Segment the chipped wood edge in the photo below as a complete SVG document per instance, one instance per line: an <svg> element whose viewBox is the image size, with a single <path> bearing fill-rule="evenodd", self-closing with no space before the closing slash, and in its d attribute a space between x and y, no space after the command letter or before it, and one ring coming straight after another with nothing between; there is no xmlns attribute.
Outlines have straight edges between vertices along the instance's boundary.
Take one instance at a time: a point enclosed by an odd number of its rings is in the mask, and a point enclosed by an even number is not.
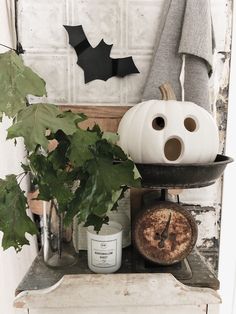
<svg viewBox="0 0 236 314"><path fill-rule="evenodd" d="M59 108L64 111L69 110L73 111L74 112L81 112L85 114L90 118L98 118L117 119L121 119L121 117L133 106L115 106L111 104L104 106L104 104L97 105L91 104L82 104L76 105L70 104L68 105L59 105Z"/></svg>
<svg viewBox="0 0 236 314"><path fill-rule="evenodd" d="M184 305L217 304L221 303L221 299L216 291L208 288L197 288L189 287L181 283L171 274L158 274L116 274L102 275L94 274L66 275L57 283L51 287L46 289L31 291L25 291L21 293L15 298L14 305L15 308L66 308L104 307L115 307L120 305L125 306L163 306Z"/></svg>

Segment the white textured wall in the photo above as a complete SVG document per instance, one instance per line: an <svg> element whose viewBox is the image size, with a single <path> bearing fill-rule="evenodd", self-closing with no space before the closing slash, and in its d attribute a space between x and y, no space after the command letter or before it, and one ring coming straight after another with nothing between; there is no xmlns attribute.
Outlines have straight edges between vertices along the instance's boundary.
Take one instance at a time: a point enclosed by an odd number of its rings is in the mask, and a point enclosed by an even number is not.
<svg viewBox="0 0 236 314"><path fill-rule="evenodd" d="M22 252L18 254L11 248L4 252L1 246L2 234L0 231L0 314L13 314L14 310L12 305L15 295L15 290L31 264L37 253L36 242L31 235L29 238L32 246L24 246ZM15 146L13 141L5 141L6 135L6 128L10 125L10 121L5 118L1 124L0 122L0 178L4 178L8 174L14 173L18 174L22 172L20 165L20 161L23 161L24 153L24 147L20 141L16 147ZM24 181L23 187L25 191L28 185Z"/></svg>
<svg viewBox="0 0 236 314"><path fill-rule="evenodd" d="M118 104L135 103L139 101L151 59L157 31L164 0L88 0L19 0L20 40L26 52L26 59L28 64L33 66L46 80L48 84L48 100L53 102L76 103L107 103ZM74 51L68 44L67 34L62 25L70 25L82 24L91 44L96 46L102 38L109 44L113 43L112 55L116 57L132 55L142 74L130 76L124 79L112 78L107 82L95 81L85 85L83 81L83 72L76 64L76 57ZM213 21L215 25L218 51L225 51L225 35L227 27L226 0L212 0Z"/></svg>
<svg viewBox="0 0 236 314"><path fill-rule="evenodd" d="M224 181L222 215L221 242L220 253L219 277L221 285L220 291L223 298L223 302L221 308L221 314L236 314L236 260L235 237L235 224L236 220L235 199L236 166L236 91L236 7L234 7L234 11L233 18L234 18L233 33L232 58L231 63L230 85L229 94L229 102L228 115L227 132L226 153L234 158L234 164L231 164L229 169L225 174Z"/></svg>
<svg viewBox="0 0 236 314"><path fill-rule="evenodd" d="M37 252L35 240L30 236L31 246L24 246L22 252L18 254L11 248L4 252L1 246L2 234L0 231L0 314L13 314L15 311L12 306L15 294L15 290L20 281L31 264ZM23 159L25 154L24 147L21 141L19 141L17 146L14 145L14 141L6 141L6 129L11 123L10 119L4 118L2 123L0 123L0 178L4 178L7 174L16 173L16 174L21 173L20 163ZM0 43L7 45L11 47L15 47L14 20L14 0L0 0ZM0 51L1 53L7 50L0 45ZM27 186L27 182L23 182L23 187L26 191Z"/></svg>

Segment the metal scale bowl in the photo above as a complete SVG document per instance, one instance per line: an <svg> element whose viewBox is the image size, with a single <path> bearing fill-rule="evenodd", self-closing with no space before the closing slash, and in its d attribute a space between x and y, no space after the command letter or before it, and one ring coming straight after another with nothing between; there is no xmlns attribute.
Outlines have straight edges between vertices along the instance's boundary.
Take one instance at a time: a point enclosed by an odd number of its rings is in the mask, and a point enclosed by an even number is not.
<svg viewBox="0 0 236 314"><path fill-rule="evenodd" d="M142 178L142 187L161 191L160 197L154 195L156 193L148 193L146 199L142 199L142 210L134 217L133 234L133 241L139 253L147 260L152 263L162 265L171 265L179 262L185 259L192 251L197 241L197 225L193 217L186 207L174 202L168 201L168 189L185 189L205 187L214 184L217 179L222 175L228 163L233 162L232 158L221 155L217 155L216 159L213 163L183 164L136 164Z"/></svg>

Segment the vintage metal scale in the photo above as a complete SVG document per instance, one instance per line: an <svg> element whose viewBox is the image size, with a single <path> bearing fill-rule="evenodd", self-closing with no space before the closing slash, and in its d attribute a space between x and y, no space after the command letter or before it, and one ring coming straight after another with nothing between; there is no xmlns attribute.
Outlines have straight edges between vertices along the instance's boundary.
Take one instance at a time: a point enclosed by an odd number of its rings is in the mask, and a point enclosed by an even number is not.
<svg viewBox="0 0 236 314"><path fill-rule="evenodd" d="M141 193L140 202L140 209L136 208L132 213L133 225L132 232L134 245L141 256L152 265L172 265L182 261L192 252L197 240L197 225L194 218L186 206L180 205L179 200L178 192L175 192L177 201L169 201L168 196L168 190L198 188L208 186L214 183L222 174L227 164L233 161L228 156L218 155L215 161L211 163L203 164L137 164L137 167L142 177L142 187L148 189Z"/></svg>

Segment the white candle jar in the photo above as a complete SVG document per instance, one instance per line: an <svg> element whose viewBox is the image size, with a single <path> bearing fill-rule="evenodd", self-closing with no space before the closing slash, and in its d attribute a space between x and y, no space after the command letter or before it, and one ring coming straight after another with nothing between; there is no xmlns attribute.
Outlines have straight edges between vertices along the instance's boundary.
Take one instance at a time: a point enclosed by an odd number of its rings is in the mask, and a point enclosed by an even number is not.
<svg viewBox="0 0 236 314"><path fill-rule="evenodd" d="M91 270L96 273L111 273L115 272L119 269L121 265L122 255L122 226L118 223L110 220L109 225L103 225L99 233L94 230L92 226L87 228L87 236L88 258L88 265Z"/></svg>

